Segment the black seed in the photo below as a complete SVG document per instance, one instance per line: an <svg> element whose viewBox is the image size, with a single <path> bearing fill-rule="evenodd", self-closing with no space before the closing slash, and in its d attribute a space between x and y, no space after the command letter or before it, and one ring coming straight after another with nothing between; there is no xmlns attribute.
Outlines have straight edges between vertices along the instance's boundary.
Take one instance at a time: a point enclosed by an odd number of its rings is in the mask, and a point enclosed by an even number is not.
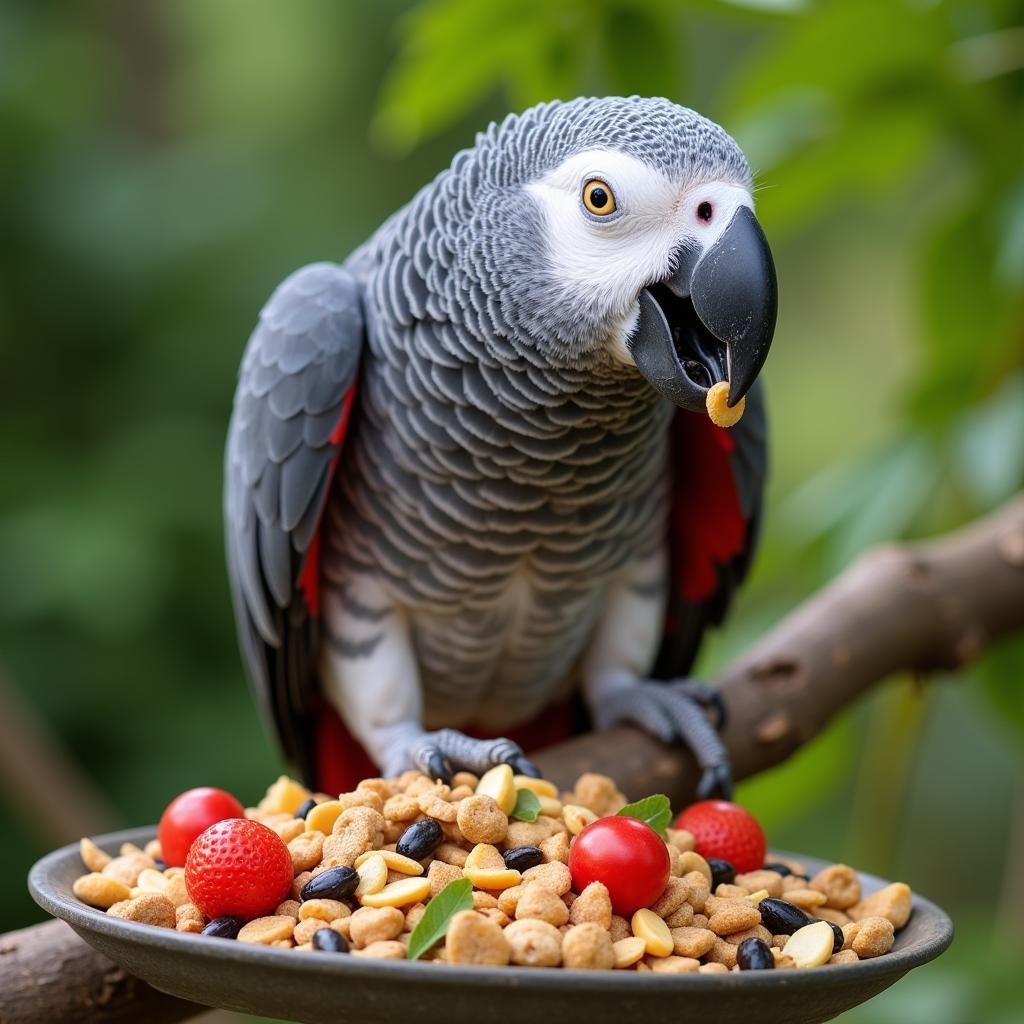
<svg viewBox="0 0 1024 1024"><path fill-rule="evenodd" d="M345 866L339 866L327 869L314 877L302 888L300 896L302 901L320 898L327 899L342 900L354 892L359 882L358 874L353 868Z"/></svg>
<svg viewBox="0 0 1024 1024"><path fill-rule="evenodd" d="M540 849L530 846L520 846L506 850L502 855L507 868L522 871L543 863L544 855Z"/></svg>
<svg viewBox="0 0 1024 1024"><path fill-rule="evenodd" d="M154 858L154 866L156 870L162 871L166 870L167 866L166 862L161 858Z"/></svg>
<svg viewBox="0 0 1024 1024"><path fill-rule="evenodd" d="M231 939L236 939L244 921L236 917L230 916L223 916L210 921L202 930L201 934L216 937Z"/></svg>
<svg viewBox="0 0 1024 1024"><path fill-rule="evenodd" d="M293 816L297 819L304 819L316 805L316 801L312 798L309 798L301 804L295 812Z"/></svg>
<svg viewBox="0 0 1024 1024"><path fill-rule="evenodd" d="M317 950L341 953L348 953L348 944L342 935L331 928L319 928L312 936L312 947Z"/></svg>
<svg viewBox="0 0 1024 1024"><path fill-rule="evenodd" d="M443 842L444 834L439 823L431 818L425 818L412 824L402 833L396 845L396 852L414 860L421 860L431 854Z"/></svg>
<svg viewBox="0 0 1024 1024"><path fill-rule="evenodd" d="M810 919L800 908L782 899L768 897L761 900L758 906L762 919L762 923L773 935L792 934L809 923Z"/></svg>
<svg viewBox="0 0 1024 1024"><path fill-rule="evenodd" d="M845 937L840 927L833 922L827 921L833 932L834 937L833 954L841 951L845 943ZM815 923L825 919L809 918L809 923Z"/></svg>
<svg viewBox="0 0 1024 1024"><path fill-rule="evenodd" d="M770 862L764 864L763 869L773 871L782 876L788 876L794 874L788 866L780 862Z"/></svg>
<svg viewBox="0 0 1024 1024"><path fill-rule="evenodd" d="M730 884L735 880L736 871L733 865L729 862L720 858L708 858L708 863L712 872L712 892L716 889L719 884Z"/></svg>
<svg viewBox="0 0 1024 1024"><path fill-rule="evenodd" d="M769 947L761 938L751 937L740 943L737 950L737 962L741 970L755 970L774 969L775 965L773 955Z"/></svg>

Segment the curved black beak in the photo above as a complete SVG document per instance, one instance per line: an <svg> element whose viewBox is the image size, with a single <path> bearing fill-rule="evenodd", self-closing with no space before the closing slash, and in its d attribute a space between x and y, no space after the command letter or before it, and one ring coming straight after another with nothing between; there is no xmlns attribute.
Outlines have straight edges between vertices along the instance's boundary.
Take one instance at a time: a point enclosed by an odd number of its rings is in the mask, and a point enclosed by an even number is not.
<svg viewBox="0 0 1024 1024"><path fill-rule="evenodd" d="M638 368L661 394L679 406L703 412L708 388L719 381L729 380L729 406L735 405L749 391L765 361L773 338L777 314L777 282L774 264L766 238L751 209L741 205L718 240L701 255L690 248L681 252L675 272L667 279L643 289L639 297L640 318L633 336L627 344Z"/></svg>

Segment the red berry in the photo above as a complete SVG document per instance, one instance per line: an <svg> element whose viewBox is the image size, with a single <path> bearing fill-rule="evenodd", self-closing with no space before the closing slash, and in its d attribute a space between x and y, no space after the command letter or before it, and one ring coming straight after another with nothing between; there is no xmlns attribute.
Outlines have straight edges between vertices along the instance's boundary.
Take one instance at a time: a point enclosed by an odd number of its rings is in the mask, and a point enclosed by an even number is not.
<svg viewBox="0 0 1024 1024"><path fill-rule="evenodd" d="M185 867L186 886L191 899L207 918L214 919L227 915L247 919L266 915L289 896L293 878L293 866L288 849L277 834L261 823L241 818L223 820L209 827L191 845Z"/></svg>
<svg viewBox="0 0 1024 1024"><path fill-rule="evenodd" d="M163 859L168 866L184 866L190 846L197 836L214 823L229 818L244 818L244 808L234 796L223 790L210 787L198 787L182 793L169 804L161 817L158 833Z"/></svg>
<svg viewBox="0 0 1024 1024"><path fill-rule="evenodd" d="M589 882L600 881L607 887L615 914L627 917L657 900L665 890L670 873L670 858L664 841L644 822L626 816L610 816L595 821L581 831L570 848L569 865L575 891L580 892Z"/></svg>
<svg viewBox="0 0 1024 1024"><path fill-rule="evenodd" d="M756 870L763 866L766 849L765 835L757 820L743 807L727 801L710 800L691 805L677 817L674 827L687 830L694 835L697 853L706 858L718 858L728 861L740 873Z"/></svg>

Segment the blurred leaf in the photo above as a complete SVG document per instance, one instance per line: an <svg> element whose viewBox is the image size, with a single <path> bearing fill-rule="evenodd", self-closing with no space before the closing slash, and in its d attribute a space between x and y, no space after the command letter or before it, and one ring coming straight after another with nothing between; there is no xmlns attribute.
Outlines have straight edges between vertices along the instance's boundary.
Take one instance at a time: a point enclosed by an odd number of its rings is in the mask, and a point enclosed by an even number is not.
<svg viewBox="0 0 1024 1024"><path fill-rule="evenodd" d="M1001 723L1013 731L1019 741L1024 741L1024 687L1020 684L1024 676L1024 636L1008 640L986 654L976 668L976 673L981 685L981 692L990 703Z"/></svg>
<svg viewBox="0 0 1024 1024"><path fill-rule="evenodd" d="M957 471L969 489L974 505L979 508L990 508L1005 500L1024 485L1024 373L1019 372L1004 382L1000 389L988 402L965 412L953 435L951 448Z"/></svg>

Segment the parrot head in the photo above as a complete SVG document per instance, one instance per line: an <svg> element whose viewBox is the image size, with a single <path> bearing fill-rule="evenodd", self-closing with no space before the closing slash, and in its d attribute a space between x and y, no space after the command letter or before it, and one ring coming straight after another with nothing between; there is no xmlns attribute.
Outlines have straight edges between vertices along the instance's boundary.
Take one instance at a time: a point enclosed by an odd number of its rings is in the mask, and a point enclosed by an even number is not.
<svg viewBox="0 0 1024 1024"><path fill-rule="evenodd" d="M543 105L511 118L478 139L477 149L490 150L493 158L481 166L473 220L492 229L483 258L506 320L561 362L578 362L587 356L634 365L657 392L678 406L703 412L709 387L728 380L730 406L738 402L753 385L769 351L777 317L777 284L771 251L753 211L752 178L748 163L735 141L717 124L667 100L631 97L590 99Z"/></svg>

